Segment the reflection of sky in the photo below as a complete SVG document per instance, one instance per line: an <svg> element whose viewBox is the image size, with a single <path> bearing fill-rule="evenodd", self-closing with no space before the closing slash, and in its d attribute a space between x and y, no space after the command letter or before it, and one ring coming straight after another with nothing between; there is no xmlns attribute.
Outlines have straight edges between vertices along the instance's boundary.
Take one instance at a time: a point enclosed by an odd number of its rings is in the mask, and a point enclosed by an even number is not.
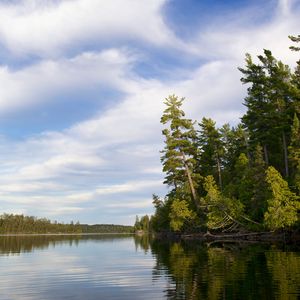
<svg viewBox="0 0 300 300"><path fill-rule="evenodd" d="M74 243L70 245L68 241L51 246L43 250L36 249L32 252L0 257L2 271L0 272L1 299L98 299L161 299L165 283L162 278L152 283L152 269L155 263L153 257L142 250L135 249L133 237L125 238L109 240L80 240L78 244Z"/></svg>
<svg viewBox="0 0 300 300"><path fill-rule="evenodd" d="M65 221L78 220L82 223L110 223L133 224L136 215L153 213L151 194L155 193L163 195L167 192L163 184L159 152L163 147L160 119L163 109L163 99L173 93L187 98L184 108L189 118L200 120L204 116L213 118L220 125L226 122L237 124L244 110L242 103L245 93L237 67L244 65L244 56L247 51L255 56L261 53L264 48L273 50L274 56L293 66L299 56L288 49L290 42L286 37L300 27L299 10L299 0L274 0L260 1L232 0L228 1L188 0L182 1L152 0L148 1L132 0L51 0L47 1L35 0L27 1L16 0L12 1L0 1L0 83L0 212L21 213Z"/></svg>

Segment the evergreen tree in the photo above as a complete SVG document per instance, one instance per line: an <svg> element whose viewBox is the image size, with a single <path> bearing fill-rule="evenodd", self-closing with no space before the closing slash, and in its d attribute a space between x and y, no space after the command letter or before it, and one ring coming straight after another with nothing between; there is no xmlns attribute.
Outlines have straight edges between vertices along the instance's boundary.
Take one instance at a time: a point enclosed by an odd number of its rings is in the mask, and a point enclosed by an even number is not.
<svg viewBox="0 0 300 300"><path fill-rule="evenodd" d="M169 228L170 221L169 217L170 209L170 202L166 196L166 198L165 202L157 196L158 195L153 194L153 203L155 208L155 212L151 219L151 227L152 227L154 231L161 231L168 230Z"/></svg>
<svg viewBox="0 0 300 300"><path fill-rule="evenodd" d="M266 164L263 158L263 153L261 145L257 145L254 153L253 158L251 165L249 179L248 181L251 192L252 191L250 199L246 202L246 213L255 221L260 222L263 220L263 216L267 206L267 187L265 179Z"/></svg>
<svg viewBox="0 0 300 300"><path fill-rule="evenodd" d="M202 199L203 205L207 207L207 225L208 229L215 229L230 230L237 229L237 225L243 225L238 221L243 214L243 205L238 200L234 199L230 199L223 196L217 187L213 176L209 175L204 179L204 188L207 193L207 195Z"/></svg>
<svg viewBox="0 0 300 300"><path fill-rule="evenodd" d="M300 192L300 129L299 120L296 114L295 113L291 132L291 140L289 148L289 157L292 169L292 181L295 187L297 188L298 192Z"/></svg>
<svg viewBox="0 0 300 300"><path fill-rule="evenodd" d="M164 183L168 184L170 186L174 187L175 191L182 194L188 193L191 197L196 208L199 207L196 191L196 180L197 176L194 172L195 166L195 153L196 155L195 138L196 134L193 126L193 122L189 119L184 118L185 114L181 108L184 98L179 99L176 95L172 95L165 99L166 108L161 119L161 124L169 124L168 128L164 129L162 133L165 137L165 146L161 160L163 164L163 170L166 174Z"/></svg>
<svg viewBox="0 0 300 300"><path fill-rule="evenodd" d="M149 232L150 226L150 220L148 215L143 215L145 216L142 216L140 221L141 227L144 232Z"/></svg>
<svg viewBox="0 0 300 300"><path fill-rule="evenodd" d="M294 109L296 113L300 114L300 59L296 62L297 64L294 72L292 75L292 89L294 100ZM293 42L298 43L300 42L300 35L296 36L298 37L293 36L289 36L289 37ZM293 51L300 51L300 47L295 46L291 46L290 49Z"/></svg>
<svg viewBox="0 0 300 300"><path fill-rule="evenodd" d="M290 35L289 37L291 41L296 43L300 42L300 35L297 36L297 37ZM290 46L290 49L294 51L300 51L300 47L294 46Z"/></svg>
<svg viewBox="0 0 300 300"><path fill-rule="evenodd" d="M235 167L241 153L247 153L248 157L250 156L248 149L248 136L247 132L243 128L241 124L240 124L235 127L230 128L229 124L225 124L220 128L221 140L223 144L224 153L222 161L223 169L222 175L224 191L229 188L225 187L232 181L232 179L235 175Z"/></svg>
<svg viewBox="0 0 300 300"><path fill-rule="evenodd" d="M198 168L203 176L214 175L219 185L219 187L222 191L222 160L224 153L224 147L221 139L221 135L217 128L216 129L215 123L212 119L208 118L203 118L201 123L199 123L200 129L198 132L198 146L200 151L199 158L199 168Z"/></svg>
<svg viewBox="0 0 300 300"><path fill-rule="evenodd" d="M297 210L300 209L299 200L295 193L291 192L286 181L282 177L278 171L273 167L269 167L266 172L266 180L268 184L270 192L270 197L268 200L268 209L264 216L267 227L273 230L291 226L295 224L298 219L297 216Z"/></svg>
<svg viewBox="0 0 300 300"><path fill-rule="evenodd" d="M246 58L246 69L238 68L245 76L241 79L243 83L250 83L251 85L248 89L248 95L245 100L245 104L248 109L245 115L242 119L244 124L248 128L250 136L250 143L254 145L259 143L263 146L265 161L267 165L271 164L275 166L287 177L289 176L288 156L287 147L289 142L291 118L294 112L293 103L293 90L291 82L291 73L289 67L281 62L276 60L272 55L271 51L265 50L263 55L258 56L260 62L259 66L253 63L250 54Z"/></svg>
<svg viewBox="0 0 300 300"><path fill-rule="evenodd" d="M252 186L252 181L250 175L250 165L249 160L245 154L241 153L236 162L234 169L231 173L231 180L224 191L225 195L231 198L235 198L240 200L243 205L247 206L252 196L253 191Z"/></svg>
<svg viewBox="0 0 300 300"><path fill-rule="evenodd" d="M169 215L170 219L170 226L172 230L177 231L181 230L182 229L185 222L196 218L196 214L189 207L188 203L184 200L174 199L171 206L171 210Z"/></svg>
<svg viewBox="0 0 300 300"><path fill-rule="evenodd" d="M266 75L262 66L260 65L254 64L252 58L250 54L246 54L246 69L240 68L239 69L243 74L241 80L243 84L252 84L247 88L248 94L245 100L245 105L247 108L247 112L242 118L243 125L246 127L249 133L249 143L252 151L259 142L263 146L265 160L268 165L269 160L268 149L268 133L270 128L268 124L269 124L269 118L266 112L270 111L270 106L266 92L265 87L266 79Z"/></svg>
<svg viewBox="0 0 300 300"><path fill-rule="evenodd" d="M140 220L138 216L136 216L136 218L134 226L134 230L137 231L142 229L141 226Z"/></svg>

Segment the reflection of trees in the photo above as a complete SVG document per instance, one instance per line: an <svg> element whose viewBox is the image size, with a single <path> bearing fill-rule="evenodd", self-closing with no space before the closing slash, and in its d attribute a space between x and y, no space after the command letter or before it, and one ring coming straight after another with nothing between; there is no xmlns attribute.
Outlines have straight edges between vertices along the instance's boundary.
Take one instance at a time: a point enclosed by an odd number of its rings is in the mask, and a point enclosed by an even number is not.
<svg viewBox="0 0 300 300"><path fill-rule="evenodd" d="M300 258L298 253L288 253L280 251L274 252L269 250L270 246L260 245L231 244L229 247L225 244L217 244L213 247L209 247L196 241L188 242L171 242L153 241L151 245L152 252L156 258L156 265L153 271L153 277L154 279L160 276L166 277L169 282L169 287L165 292L166 298L171 299L290 299L295 299L299 296L300 276ZM294 292L294 298L291 296Z"/></svg>
<svg viewBox="0 0 300 300"><path fill-rule="evenodd" d="M71 244L78 243L79 236L22 236L0 236L0 254L19 254L25 252L31 252L35 249L47 249L50 245L55 246L66 242Z"/></svg>
<svg viewBox="0 0 300 300"><path fill-rule="evenodd" d="M173 288L166 289L166 295L168 299L197 299L198 295L198 269L199 265L203 264L206 259L206 248L201 246L199 247L194 244L187 244L178 242L174 243L170 242L162 242L154 241L152 244L152 251L156 258L156 265L153 271L153 276L157 277L158 275L167 277L172 284L173 282Z"/></svg>
<svg viewBox="0 0 300 300"><path fill-rule="evenodd" d="M221 246L213 248L208 248L208 260L203 281L207 283L207 299L214 299L226 298L231 299L249 299L249 295L251 298L264 299L269 299L271 297L272 285L272 281L266 267L266 262L263 251L260 246L253 246L251 247L227 249Z"/></svg>
<svg viewBox="0 0 300 300"><path fill-rule="evenodd" d="M287 252L274 251L266 253L268 267L273 275L273 279L275 283L276 287L275 296L276 294L276 299L282 299L280 300L289 299L299 299L300 291L300 257L299 253L293 252Z"/></svg>
<svg viewBox="0 0 300 300"><path fill-rule="evenodd" d="M0 236L0 254L13 255L19 254L25 252L31 252L35 249L45 249L68 243L70 246L85 242L89 240L93 240L93 242L102 242L108 241L110 242L115 239L126 239L131 238L131 235L32 235L14 236Z"/></svg>
<svg viewBox="0 0 300 300"><path fill-rule="evenodd" d="M143 234L139 235L135 235L134 238L135 245L136 249L140 248L141 249L146 253L148 252L150 248L150 244L152 240L152 235L150 234Z"/></svg>

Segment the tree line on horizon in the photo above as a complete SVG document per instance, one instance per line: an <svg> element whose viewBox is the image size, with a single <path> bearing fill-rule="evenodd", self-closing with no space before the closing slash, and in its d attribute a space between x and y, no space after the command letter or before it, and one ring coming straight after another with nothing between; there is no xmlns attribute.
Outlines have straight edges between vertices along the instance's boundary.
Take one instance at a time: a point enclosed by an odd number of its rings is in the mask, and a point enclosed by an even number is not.
<svg viewBox="0 0 300 300"><path fill-rule="evenodd" d="M10 214L2 214L0 217L0 234L30 233L46 234L49 233L81 233L82 231L81 225L77 221L75 224L72 220L69 224L61 223L56 221L52 222L46 218L39 218L31 216L25 216L22 214L18 215Z"/></svg>
<svg viewBox="0 0 300 300"><path fill-rule="evenodd" d="M51 233L55 234L59 233L63 234L66 233L70 234L71 233L114 233L133 233L134 231L133 226L120 225L110 224L96 224L92 225L76 223L72 221L69 223L60 223L56 221L52 221L46 218L39 218L32 216L25 216L22 214L7 214L3 213L5 214L0 215L0 234L47 234Z"/></svg>
<svg viewBox="0 0 300 300"><path fill-rule="evenodd" d="M86 224L82 224L80 225L83 233L134 233L134 229L133 226L127 225L106 224L96 224L90 225Z"/></svg>
<svg viewBox="0 0 300 300"><path fill-rule="evenodd" d="M238 68L242 75L241 82L248 86L244 104L247 109L239 124L233 127L228 124L218 127L213 119L204 117L200 122L186 118L182 106L184 99L172 94L165 101L166 108L160 120L165 127L162 132L165 144L161 158L164 173L166 174L164 182L169 188L167 195L163 198L153 194L153 203L156 211L145 226L142 221L146 216L136 221L135 227L157 231L188 231L211 230L219 231L258 230L266 229L272 230L300 228L300 127L299 123L300 111L300 58L297 62L295 70L274 57L270 50L264 50L263 54L258 56L258 61L254 62L250 54L246 54L245 67ZM292 42L300 43L300 34L296 37L289 36ZM300 51L300 47L290 46L291 51Z"/></svg>

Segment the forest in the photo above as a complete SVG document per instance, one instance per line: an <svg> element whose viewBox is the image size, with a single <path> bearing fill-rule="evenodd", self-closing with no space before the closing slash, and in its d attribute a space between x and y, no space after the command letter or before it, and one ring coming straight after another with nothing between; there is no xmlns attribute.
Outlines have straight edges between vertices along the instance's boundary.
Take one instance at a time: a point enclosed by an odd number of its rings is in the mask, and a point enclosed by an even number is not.
<svg viewBox="0 0 300 300"><path fill-rule="evenodd" d="M82 230L80 225L78 221L75 225L73 221L69 224L58 223L57 221L52 222L45 218L39 218L31 216L18 215L8 214L2 214L0 217L0 234L9 234L24 233L28 234L35 233L41 234L54 233L81 233Z"/></svg>
<svg viewBox="0 0 300 300"><path fill-rule="evenodd" d="M133 226L129 226L110 224L96 224L92 225L76 223L72 221L68 224L60 223L56 221L52 221L45 218L39 218L31 216L18 215L10 214L2 214L0 217L0 234L65 234L65 233L69 234L76 233L74 234L83 233L133 233L134 231Z"/></svg>
<svg viewBox="0 0 300 300"><path fill-rule="evenodd" d="M92 225L82 224L80 225L83 233L132 233L135 231L134 230L133 226L120 225L110 224L96 224Z"/></svg>
<svg viewBox="0 0 300 300"><path fill-rule="evenodd" d="M172 94L165 99L165 109L160 121L165 127L162 132L165 145L161 153L161 160L165 177L164 183L169 187L169 192L162 198L154 194L153 201L155 212L153 216L137 218L134 228L144 230L186 232L212 231L221 232L275 230L300 230L300 127L299 123L300 111L300 58L296 63L294 70L273 56L271 50L266 50L254 60L250 54L246 54L245 66L238 68L241 73L241 82L247 86L247 94L244 100L246 111L238 125L234 126L227 124L217 128L215 120L204 117L200 122L186 118L182 106L185 99ZM291 51L299 51L300 36L289 36L292 44Z"/></svg>

